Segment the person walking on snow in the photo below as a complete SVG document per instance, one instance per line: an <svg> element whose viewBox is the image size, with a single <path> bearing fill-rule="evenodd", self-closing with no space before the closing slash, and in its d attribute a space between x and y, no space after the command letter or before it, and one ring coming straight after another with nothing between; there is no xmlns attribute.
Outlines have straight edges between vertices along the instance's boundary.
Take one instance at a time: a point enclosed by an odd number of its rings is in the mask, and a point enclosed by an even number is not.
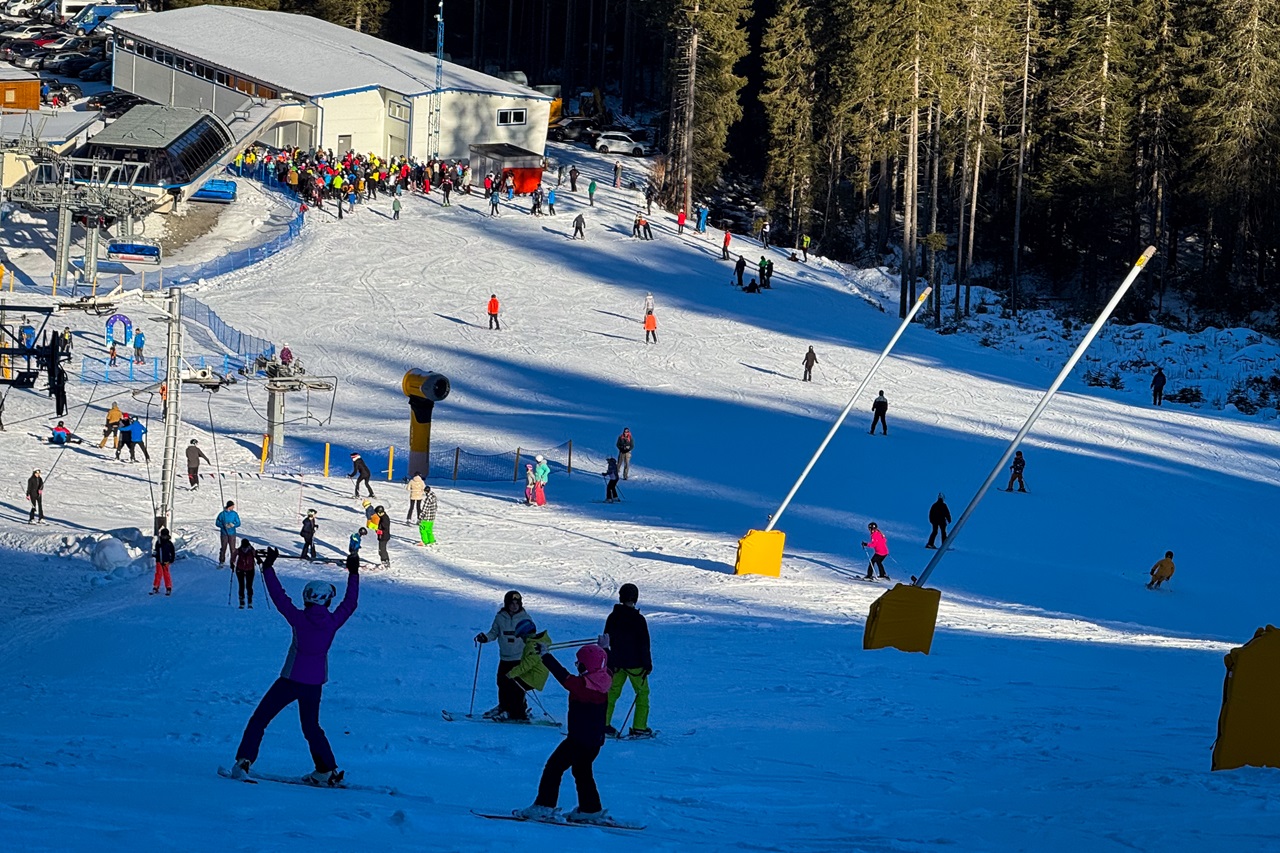
<svg viewBox="0 0 1280 853"><path fill-rule="evenodd" d="M1164 558L1158 561L1153 566L1150 571L1151 581L1145 586L1149 589L1159 589L1162 584L1173 576L1175 568L1173 559L1174 555L1172 551L1166 551Z"/></svg>
<svg viewBox="0 0 1280 853"><path fill-rule="evenodd" d="M546 500L546 487L549 480L550 468L543 455L535 455L536 466L534 470L535 480L535 503L539 506L545 505Z"/></svg>
<svg viewBox="0 0 1280 853"><path fill-rule="evenodd" d="M597 188L597 183L593 178L588 185L589 206L594 206L594 198Z"/></svg>
<svg viewBox="0 0 1280 853"><path fill-rule="evenodd" d="M388 569L391 564L389 556L388 547L391 536L390 519L383 506L379 505L375 510L379 520L376 532L380 560L383 568Z"/></svg>
<svg viewBox="0 0 1280 853"><path fill-rule="evenodd" d="M877 423L881 425L883 435L887 435L887 425L886 418L888 403L883 390L880 390L872 405L873 416L873 420L869 434L873 434Z"/></svg>
<svg viewBox="0 0 1280 853"><path fill-rule="evenodd" d="M153 588L150 595L158 595L162 580L166 589L166 596L172 595L171 564L176 560L176 550L168 528L162 528L159 532L159 536L153 552L155 563L155 572L153 582Z"/></svg>
<svg viewBox="0 0 1280 853"><path fill-rule="evenodd" d="M201 460L209 462L208 458L198 446L198 439L193 438L188 446L185 450L187 466L187 471L190 489L194 490L198 489L199 483L199 469Z"/></svg>
<svg viewBox="0 0 1280 853"><path fill-rule="evenodd" d="M619 464L622 469L622 479L629 479L629 469L632 451L634 447L634 440L631 432L629 428L624 428L617 440L615 444L619 452L618 458Z"/></svg>
<svg viewBox="0 0 1280 853"><path fill-rule="evenodd" d="M935 537L940 533L942 542L945 543L947 536L947 525L953 520L945 500L945 495L940 492L935 503L931 506L928 514L931 525L931 532L925 549L935 549Z"/></svg>
<svg viewBox="0 0 1280 853"><path fill-rule="evenodd" d="M575 164L569 169L570 188L571 192L576 193L576 184L580 173Z"/></svg>
<svg viewBox="0 0 1280 853"><path fill-rule="evenodd" d="M884 569L884 560L889 555L889 551L886 538L875 522L870 522L868 526L870 542L865 541L861 543L863 548L870 546L873 552L868 565L866 579L874 579L873 568L878 569L880 578L889 579Z"/></svg>
<svg viewBox="0 0 1280 853"><path fill-rule="evenodd" d="M303 540L303 545L300 556L304 560L313 561L317 559L317 555L314 543L314 537L318 528L317 513L315 509L309 509L306 516L302 521L300 533Z"/></svg>
<svg viewBox="0 0 1280 853"><path fill-rule="evenodd" d="M375 497L370 485L371 475L370 470L358 452L352 452L350 455L353 466L353 471L348 474L348 478L355 478L355 487L353 498L359 496L359 489L362 482L363 482L370 498Z"/></svg>
<svg viewBox="0 0 1280 853"><path fill-rule="evenodd" d="M606 494L605 503L612 503L620 500L617 490L617 483L619 478L619 474L617 460L613 457L607 458L607 470L602 475L606 480Z"/></svg>
<svg viewBox="0 0 1280 853"><path fill-rule="evenodd" d="M424 489L424 497L418 518L418 525L422 546L436 544L433 529L436 518L438 506L438 499L428 484Z"/></svg>
<svg viewBox="0 0 1280 853"><path fill-rule="evenodd" d="M219 567L225 564L229 552L234 559L236 548L236 537L241 520L236 510L234 501L228 501L225 505L224 510L219 513L215 520L215 526L220 530L220 542Z"/></svg>
<svg viewBox="0 0 1280 853"><path fill-rule="evenodd" d="M621 161L616 161L614 165L614 188L621 188L622 184L622 175L623 167Z"/></svg>
<svg viewBox="0 0 1280 853"><path fill-rule="evenodd" d="M38 518L42 523L45 519L42 499L44 482L40 470L35 469L27 481L25 494L31 506L29 515L28 524L33 523Z"/></svg>
<svg viewBox="0 0 1280 853"><path fill-rule="evenodd" d="M144 363L145 359L144 355L145 337L143 331L137 330L134 335L133 341L134 349L134 359L135 363L140 364Z"/></svg>
<svg viewBox="0 0 1280 853"><path fill-rule="evenodd" d="M682 235L684 230L687 219L685 211L682 208L677 215L678 235Z"/></svg>
<svg viewBox="0 0 1280 853"><path fill-rule="evenodd" d="M581 239L585 240L585 219L584 214L579 213L573 221L573 234L571 239Z"/></svg>
<svg viewBox="0 0 1280 853"><path fill-rule="evenodd" d="M646 295L642 310L646 313L650 312L654 310L654 299L652 293L646 293Z"/></svg>
<svg viewBox="0 0 1280 853"><path fill-rule="evenodd" d="M557 216L555 209L556 201L556 190L553 188L547 192L546 202L549 214L552 216Z"/></svg>
<svg viewBox="0 0 1280 853"><path fill-rule="evenodd" d="M811 381L812 368L820 362L814 350L813 346L809 346L808 350L804 357L803 362L804 372L802 381Z"/></svg>
<svg viewBox="0 0 1280 853"><path fill-rule="evenodd" d="M394 196L392 202L392 220L399 220L402 207L401 199L397 196Z"/></svg>
<svg viewBox="0 0 1280 853"><path fill-rule="evenodd" d="M771 228L770 223L766 220L761 227L760 235L762 248L768 249L770 244L770 232Z"/></svg>
<svg viewBox="0 0 1280 853"><path fill-rule="evenodd" d="M1153 398L1153 405L1158 406L1162 406L1163 394L1167 379L1162 367L1158 367L1151 383L1151 387Z"/></svg>
<svg viewBox="0 0 1280 853"><path fill-rule="evenodd" d="M123 414L117 403L113 402L111 407L106 416L103 437L99 445L101 449L108 441L114 438L114 443L117 447L119 443L118 435Z"/></svg>
<svg viewBox="0 0 1280 853"><path fill-rule="evenodd" d="M248 609L253 609L254 580L256 572L257 556L251 542L247 538L241 540L239 548L234 553L233 566L237 581L239 604L239 609L245 609L246 603L246 591Z"/></svg>
<svg viewBox="0 0 1280 853"><path fill-rule="evenodd" d="M730 246L732 238L730 230L725 230L722 246L722 260L730 260ZM739 280L741 283L741 272L739 272Z"/></svg>
<svg viewBox="0 0 1280 853"><path fill-rule="evenodd" d="M344 776L337 766L330 744L318 720L323 686L328 681L327 657L337 632L349 619L357 608L359 591L358 560L347 562L348 580L344 598L332 613L328 609L337 591L332 583L318 580L308 582L303 591L304 609L295 608L273 569L279 552L269 547L263 563L264 582L272 602L292 628L292 642L283 670L251 715L238 748L233 776L241 778L249 774L252 763L257 759L262 739L269 724L288 705L297 701L302 732L308 743L315 769L303 779L316 786L337 785Z"/></svg>
<svg viewBox="0 0 1280 853"><path fill-rule="evenodd" d="M743 281L746 264L744 256L740 255L735 266L735 271L738 287L744 287L744 282Z"/></svg>
<svg viewBox="0 0 1280 853"><path fill-rule="evenodd" d="M1018 491L1022 492L1026 492L1025 485L1023 478L1023 473L1025 469L1025 460L1021 451L1017 451L1011 465L1011 476L1005 491L1009 492L1013 490L1013 486L1015 482L1018 484Z"/></svg>
<svg viewBox="0 0 1280 853"><path fill-rule="evenodd" d="M491 294L491 297L487 304L487 312L489 320L489 330L500 330L499 314L500 308L500 303L495 294Z"/></svg>
<svg viewBox="0 0 1280 853"><path fill-rule="evenodd" d="M526 476L525 505L533 505L537 483L536 476L533 464L526 463Z"/></svg>
<svg viewBox="0 0 1280 853"><path fill-rule="evenodd" d="M496 186L489 192L489 208L490 206L489 216L494 217L499 216L500 194L499 190Z"/></svg>
<svg viewBox="0 0 1280 853"><path fill-rule="evenodd" d="M633 722L628 734L633 737L652 736L653 732L648 726L650 706L650 692L647 678L653 669L650 638L646 620L637 608L638 590L634 584L626 583L619 588L619 600L606 620L604 631L607 641L608 669L612 676L605 714L606 734L616 735L618 731L611 725L616 703L621 694L625 683L629 681L635 694L635 708Z"/></svg>
<svg viewBox="0 0 1280 853"><path fill-rule="evenodd" d="M420 473L415 472L407 484L407 489L409 493L409 504L405 522L410 522L421 513L422 503L425 496L426 485Z"/></svg>
<svg viewBox="0 0 1280 853"><path fill-rule="evenodd" d="M519 591L511 590L504 595L503 607L496 613L489 632L481 632L474 637L474 641L481 644L493 641L499 642L499 661L496 678L498 698L498 705L483 714L484 718L499 721L528 720L528 712L523 689L506 675L520 664L523 653L524 643L516 631L521 622L534 622L522 606L522 597Z"/></svg>
<svg viewBox="0 0 1280 853"><path fill-rule="evenodd" d="M810 235L806 234L802 236L801 242L801 246L803 257L803 261L807 263L808 257L808 251L811 244L811 240Z"/></svg>
<svg viewBox="0 0 1280 853"><path fill-rule="evenodd" d="M578 807L565 815L566 820L578 822L607 822L608 816L602 806L593 774L593 763L602 748L605 738L605 710L611 679L606 669L607 653L599 645L591 644L580 647L576 655L577 675L572 675L539 643L543 663L560 684L569 691L569 707L567 721L567 736L549 757L544 767L534 804L516 812L518 816L534 819L556 819L560 784L566 770L572 770L578 797Z"/></svg>
<svg viewBox="0 0 1280 853"><path fill-rule="evenodd" d="M649 344L651 336L653 344L657 343L656 331L657 327L656 316L652 310L646 312L644 319L645 343Z"/></svg>

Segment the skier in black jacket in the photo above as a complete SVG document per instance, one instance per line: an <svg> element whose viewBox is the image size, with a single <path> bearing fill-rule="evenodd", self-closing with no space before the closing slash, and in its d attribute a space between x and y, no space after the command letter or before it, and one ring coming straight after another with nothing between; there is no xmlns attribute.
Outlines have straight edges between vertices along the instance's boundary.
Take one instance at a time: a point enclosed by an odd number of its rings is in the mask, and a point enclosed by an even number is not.
<svg viewBox="0 0 1280 853"><path fill-rule="evenodd" d="M607 618L604 631L608 639L608 667L613 676L606 709L606 734L618 734L611 723L615 706L625 683L629 680L636 695L634 721L628 735L643 737L653 735L647 723L650 706L648 676L653 670L649 632L646 620L637 608L638 590L634 584L625 583L619 589L619 602Z"/></svg>
<svg viewBox="0 0 1280 853"><path fill-rule="evenodd" d="M888 406L888 402L883 390L880 390L872 405L873 417L873 421L869 433L873 434L878 423L882 428L882 434L887 435L887 426L886 417Z"/></svg>
<svg viewBox="0 0 1280 853"><path fill-rule="evenodd" d="M369 497L375 497L370 485L371 473L367 465L363 460L359 453L354 452L350 454L353 466L353 471L348 474L348 478L356 478L355 489L353 497L358 497L360 484L363 482L365 486Z"/></svg>
<svg viewBox="0 0 1280 853"><path fill-rule="evenodd" d="M932 527L926 549L935 549L935 538L940 531L943 544L947 537L947 525L951 522L952 518L945 500L945 495L940 492L936 501L929 509L929 520Z"/></svg>
<svg viewBox="0 0 1280 853"><path fill-rule="evenodd" d="M744 286L743 278L746 266L745 258L741 255L740 255L735 266L735 271L737 282L737 286L742 287Z"/></svg>
<svg viewBox="0 0 1280 853"><path fill-rule="evenodd" d="M316 560L317 556L314 543L315 532L318 528L317 513L315 509L309 509L307 514L302 523L300 533L303 539L303 545L300 557L305 560Z"/></svg>
<svg viewBox="0 0 1280 853"><path fill-rule="evenodd" d="M172 595L171 564L176 560L176 550L168 528L161 528L154 550L155 571L151 595L158 594L161 582L163 581L166 589L165 596Z"/></svg>

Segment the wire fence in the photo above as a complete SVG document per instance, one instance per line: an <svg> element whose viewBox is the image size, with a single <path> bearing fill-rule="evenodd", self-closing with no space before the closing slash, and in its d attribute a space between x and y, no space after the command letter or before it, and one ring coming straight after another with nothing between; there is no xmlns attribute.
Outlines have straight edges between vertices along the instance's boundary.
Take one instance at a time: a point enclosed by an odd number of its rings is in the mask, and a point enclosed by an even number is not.
<svg viewBox="0 0 1280 853"><path fill-rule="evenodd" d="M472 452L459 447L432 451L428 454L429 468L427 479L434 481L522 482L525 478L526 465L537 465L536 458L540 455L545 459L552 474L570 475L576 473L596 476L605 473L606 460L593 453L574 449L573 440L548 449L539 449L519 447L512 451L489 454ZM385 448L386 466L374 472L375 481L383 479L404 481L419 471L410 471L406 456L395 453L395 448ZM267 463L265 473L277 475L314 475L316 471L308 471L295 460ZM372 469L374 460L373 452L364 452L364 456ZM340 472L331 472L331 476L342 476Z"/></svg>

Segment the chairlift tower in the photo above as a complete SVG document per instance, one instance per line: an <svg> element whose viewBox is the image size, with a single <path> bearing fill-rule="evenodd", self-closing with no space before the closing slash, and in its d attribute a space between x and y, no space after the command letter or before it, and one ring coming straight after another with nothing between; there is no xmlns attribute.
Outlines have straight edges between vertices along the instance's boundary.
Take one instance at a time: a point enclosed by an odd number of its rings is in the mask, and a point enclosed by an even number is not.
<svg viewBox="0 0 1280 853"><path fill-rule="evenodd" d="M437 22L437 33L435 86L430 99L429 116L429 146L432 159L438 160L440 155L443 73L444 24L443 9L443 0L438 1L438 12L435 17Z"/></svg>

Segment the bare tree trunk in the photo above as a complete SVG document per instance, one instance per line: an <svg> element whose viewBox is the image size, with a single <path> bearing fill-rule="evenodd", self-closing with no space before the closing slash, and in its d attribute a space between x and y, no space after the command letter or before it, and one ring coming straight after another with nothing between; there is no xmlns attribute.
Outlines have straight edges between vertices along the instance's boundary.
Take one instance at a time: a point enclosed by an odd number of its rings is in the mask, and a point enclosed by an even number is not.
<svg viewBox="0 0 1280 853"><path fill-rule="evenodd" d="M971 65L970 82L967 103L965 108L963 133L961 177L957 199L957 241L955 270L954 321L958 324L961 319L961 287L967 276L966 257L964 250L966 243L966 213L969 189L970 154L972 141L971 132L972 118L976 93L976 73Z"/></svg>
<svg viewBox="0 0 1280 853"><path fill-rule="evenodd" d="M572 93L575 53L575 0L565 0L565 24L564 49L561 72L561 92L562 104ZM562 113L567 114L569 112L562 107Z"/></svg>
<svg viewBox="0 0 1280 853"><path fill-rule="evenodd" d="M930 107L929 120L930 142L930 162L929 231L931 235L938 233L939 204L940 146L940 127L942 119L941 104L933 103ZM934 288L931 296L935 329L940 323L940 305L941 301L938 284L937 250L931 243L928 271L928 283Z"/></svg>
<svg viewBox="0 0 1280 853"><path fill-rule="evenodd" d="M635 17L632 0L625 0L623 61L621 77L622 101L622 112L629 115L634 109L634 75L636 34L635 29Z"/></svg>
<svg viewBox="0 0 1280 853"><path fill-rule="evenodd" d="M988 81L984 74L977 118L977 137L975 149L970 198L968 241L965 251L966 257L965 266L966 270L964 315L969 317L971 298L971 281L970 272L972 265L975 239L978 190L983 150L983 130L985 123L985 113L987 106L987 91Z"/></svg>
<svg viewBox="0 0 1280 853"><path fill-rule="evenodd" d="M482 12L484 0L473 0L473 31L471 55L471 63L474 68L483 71L483 58L481 52L481 34L483 29Z"/></svg>
<svg viewBox="0 0 1280 853"><path fill-rule="evenodd" d="M514 6L515 0L508 0L508 10L507 33L506 48L504 70L508 71L511 69L514 19Z"/></svg>
<svg viewBox="0 0 1280 853"><path fill-rule="evenodd" d="M916 289L918 230L918 190L920 55L921 33L917 27L913 60L912 95L911 110L908 123L906 162L903 178L903 212L902 273L900 284L900 318L905 318L910 305L914 303Z"/></svg>
<svg viewBox="0 0 1280 853"><path fill-rule="evenodd" d="M1010 301L1010 309L1013 314L1017 315L1020 283L1021 230L1024 179L1028 134L1029 88L1029 67L1031 47L1032 13L1032 0L1027 0L1025 26L1024 54L1021 115L1018 142L1018 153L1015 183L1015 207L1012 252L1013 250Z"/></svg>

